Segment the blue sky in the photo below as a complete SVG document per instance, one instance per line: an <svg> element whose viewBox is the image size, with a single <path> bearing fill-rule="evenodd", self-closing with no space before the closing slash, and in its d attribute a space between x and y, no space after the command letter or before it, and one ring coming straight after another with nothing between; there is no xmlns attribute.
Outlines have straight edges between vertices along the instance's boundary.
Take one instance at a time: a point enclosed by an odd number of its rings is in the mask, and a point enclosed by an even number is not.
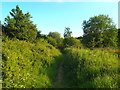
<svg viewBox="0 0 120 90"><path fill-rule="evenodd" d="M64 31L65 27L70 27L71 31L73 32L73 36L76 37L83 35L82 24L83 20L87 20L91 17L95 16L96 15L102 14L109 15L110 18L112 18L115 24L118 25L118 3L116 2L2 2L2 16L0 16L0 20L1 18L3 23L4 22L4 18L8 15L11 10L12 9L16 7L16 5L20 5L19 6L23 11L23 13L30 12L30 13L33 18L30 20L34 21L32 22L37 25L38 30L41 30L43 34L47 34L51 31L52 32L56 32L54 31L61 33L61 36L63 36Z"/></svg>

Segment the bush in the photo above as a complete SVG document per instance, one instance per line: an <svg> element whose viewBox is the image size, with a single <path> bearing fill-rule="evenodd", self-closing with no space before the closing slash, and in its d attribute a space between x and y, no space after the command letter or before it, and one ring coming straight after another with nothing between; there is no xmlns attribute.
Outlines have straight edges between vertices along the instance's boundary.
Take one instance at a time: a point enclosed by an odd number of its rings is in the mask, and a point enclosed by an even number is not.
<svg viewBox="0 0 120 90"><path fill-rule="evenodd" d="M49 43L55 47L59 49L61 49L63 46L63 38L59 38L55 39L57 38L47 37L47 39L46 39L48 42Z"/></svg>
<svg viewBox="0 0 120 90"><path fill-rule="evenodd" d="M6 88L30 88L32 87L37 88L52 87L52 83L49 78L47 74L46 75L46 70L48 67L52 67L50 66L55 63L56 59L56 57L60 55L60 52L51 45L45 42L42 41L44 40L39 40L41 41L36 43L36 44L24 41L14 40L6 40L6 42L3 42L2 45L3 46L2 51L3 51L2 55L3 63L2 61L3 83L3 87Z"/></svg>
<svg viewBox="0 0 120 90"><path fill-rule="evenodd" d="M80 41L81 40L76 39L72 37L66 37L65 39L64 37L63 43L65 48L68 47L82 47L82 45Z"/></svg>
<svg viewBox="0 0 120 90"><path fill-rule="evenodd" d="M65 63L65 73L67 70L66 77L68 81L66 82L70 82L70 84L69 86L84 88L117 88L118 86L117 80L118 70L118 58L117 54L108 53L103 51L93 50L81 49L71 48L67 48L65 49L66 55L65 53L66 60L64 61Z"/></svg>
<svg viewBox="0 0 120 90"><path fill-rule="evenodd" d="M48 43L49 43L55 47L57 47L57 43L55 39L51 37L47 37L47 39Z"/></svg>

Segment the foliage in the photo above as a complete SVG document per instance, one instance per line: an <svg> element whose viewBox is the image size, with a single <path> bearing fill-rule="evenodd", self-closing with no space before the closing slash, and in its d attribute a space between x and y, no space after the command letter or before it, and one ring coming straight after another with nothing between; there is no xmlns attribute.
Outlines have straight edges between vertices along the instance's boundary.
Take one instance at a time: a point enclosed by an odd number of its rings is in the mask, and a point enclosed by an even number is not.
<svg viewBox="0 0 120 90"><path fill-rule="evenodd" d="M54 38L55 39L59 39L60 37L60 33L56 32L49 32L48 36Z"/></svg>
<svg viewBox="0 0 120 90"><path fill-rule="evenodd" d="M5 27L4 31L6 35L12 38L14 37L21 40L29 40L30 41L35 39L37 35L37 30L36 25L33 24L31 20L30 21L31 16L29 12L25 14L23 14L22 9L21 11L19 7L17 4L16 9L12 9L10 13L11 17L9 16L8 15L6 19L5 17L6 24L5 22Z"/></svg>
<svg viewBox="0 0 120 90"><path fill-rule="evenodd" d="M64 36L65 37L71 37L72 31L71 32L69 27L65 27Z"/></svg>
<svg viewBox="0 0 120 90"><path fill-rule="evenodd" d="M41 31L37 31L37 38L40 38L41 36Z"/></svg>
<svg viewBox="0 0 120 90"><path fill-rule="evenodd" d="M52 46L43 40L44 39L36 41L36 44L24 41L16 40L10 40L8 39L2 43L2 59L3 63L2 61L3 83L3 87L6 88L38 88L53 87L53 86L52 82L47 74L46 75L47 68L49 68L55 63L57 59L55 58L58 57L60 54L60 52Z"/></svg>
<svg viewBox="0 0 120 90"><path fill-rule="evenodd" d="M55 47L60 49L60 47L61 49L63 45L62 42L63 44L63 40L60 36L60 33L56 32L49 32L47 39L48 43L49 43Z"/></svg>
<svg viewBox="0 0 120 90"><path fill-rule="evenodd" d="M47 39L48 43L49 43L54 46L56 47L57 45L57 43L55 39L51 37L47 37Z"/></svg>
<svg viewBox="0 0 120 90"><path fill-rule="evenodd" d="M55 87L56 85L55 79L57 75L57 72L59 65L63 64L62 66L64 69L64 73L65 77L62 77L68 82L65 82L66 86L66 87L83 88L120 88L120 82L117 82L120 76L120 67L118 67L118 55L114 53L119 53L119 49L115 50L108 48L110 49L98 48L99 47L115 47L119 46L120 35L119 30L120 32L120 29L117 30L113 22L112 23L112 19L105 15L101 15L92 17L87 21L83 21L83 28L84 34L82 37L78 37L77 39L73 37L71 37L72 32L69 27L65 27L64 38L64 39L60 37L60 33L56 32L49 32L49 35L41 34L41 31L37 31L36 24L35 26L31 20L30 21L31 16L29 12L25 14L23 14L22 9L21 11L19 7L17 4L16 9L12 9L10 13L11 16L7 16L5 19L6 22L4 26L0 23L0 27L2 27L2 32L0 32L0 41L2 40L3 41L2 46L4 47L0 48L0 52L2 59L2 70L3 88L48 88ZM84 49L83 50L83 45L84 45L91 48L94 48L94 50ZM59 50L60 50L64 53L62 55ZM82 46L81 41L83 44ZM1 37L2 34L2 39ZM1 46L1 41L0 44Z"/></svg>
<svg viewBox="0 0 120 90"><path fill-rule="evenodd" d="M45 34L39 34L41 35L40 38L42 38L47 39L47 35Z"/></svg>
<svg viewBox="0 0 120 90"><path fill-rule="evenodd" d="M106 15L101 15L92 17L87 21L85 20L83 23L83 29L84 33L83 40L84 45L86 45L88 47L94 47L92 48L97 47L116 47L117 45L117 30L111 18L110 18Z"/></svg>
<svg viewBox="0 0 120 90"><path fill-rule="evenodd" d="M2 63L1 65L2 61L2 37L0 35L0 88L2 88Z"/></svg>
<svg viewBox="0 0 120 90"><path fill-rule="evenodd" d="M64 48L67 47L80 47L78 48L82 47L82 45L80 41L81 40L76 39L72 37L66 37L66 39L65 37L63 41L64 47Z"/></svg>
<svg viewBox="0 0 120 90"><path fill-rule="evenodd" d="M120 29L118 29L118 47L120 47Z"/></svg>
<svg viewBox="0 0 120 90"><path fill-rule="evenodd" d="M102 51L94 50L84 49L70 48L66 48L65 51L65 55L66 59L64 61L65 65L65 70L67 81L68 82L69 82L68 86L71 87L72 85L72 87L89 88L117 88L119 86L117 81L118 71L118 58L117 54L109 53Z"/></svg>

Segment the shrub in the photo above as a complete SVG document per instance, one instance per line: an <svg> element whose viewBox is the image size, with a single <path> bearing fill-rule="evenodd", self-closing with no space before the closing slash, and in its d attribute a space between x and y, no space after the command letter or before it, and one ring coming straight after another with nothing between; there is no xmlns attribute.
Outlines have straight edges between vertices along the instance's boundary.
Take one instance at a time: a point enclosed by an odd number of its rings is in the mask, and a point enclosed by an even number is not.
<svg viewBox="0 0 120 90"><path fill-rule="evenodd" d="M45 72L48 67L52 67L50 66L55 63L56 57L60 55L60 52L51 45L45 42L37 42L36 44L24 41L14 40L6 40L6 42L3 42L2 45L3 46L2 51L3 51L2 55L3 63L2 61L3 83L3 87L6 88L30 88L32 87L37 88L52 87L52 83L49 78L47 74Z"/></svg>
<svg viewBox="0 0 120 90"><path fill-rule="evenodd" d="M76 39L72 37L66 37L66 39L65 37L63 41L64 47L82 47L82 45L80 41L81 40Z"/></svg>
<svg viewBox="0 0 120 90"><path fill-rule="evenodd" d="M47 37L47 39L48 43L49 43L54 46L57 47L57 43L55 39L51 37Z"/></svg>

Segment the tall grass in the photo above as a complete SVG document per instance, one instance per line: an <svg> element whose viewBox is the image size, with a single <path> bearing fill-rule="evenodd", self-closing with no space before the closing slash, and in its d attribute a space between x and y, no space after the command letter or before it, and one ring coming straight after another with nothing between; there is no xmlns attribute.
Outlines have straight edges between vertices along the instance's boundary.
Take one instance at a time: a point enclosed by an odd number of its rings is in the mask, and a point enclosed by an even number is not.
<svg viewBox="0 0 120 90"><path fill-rule="evenodd" d="M89 88L117 88L119 86L118 83L118 56L117 54L109 53L104 51L94 50L84 49L70 48L66 48L65 51L65 55L66 59L64 60L65 66L66 79L68 83L66 87L72 87Z"/></svg>

